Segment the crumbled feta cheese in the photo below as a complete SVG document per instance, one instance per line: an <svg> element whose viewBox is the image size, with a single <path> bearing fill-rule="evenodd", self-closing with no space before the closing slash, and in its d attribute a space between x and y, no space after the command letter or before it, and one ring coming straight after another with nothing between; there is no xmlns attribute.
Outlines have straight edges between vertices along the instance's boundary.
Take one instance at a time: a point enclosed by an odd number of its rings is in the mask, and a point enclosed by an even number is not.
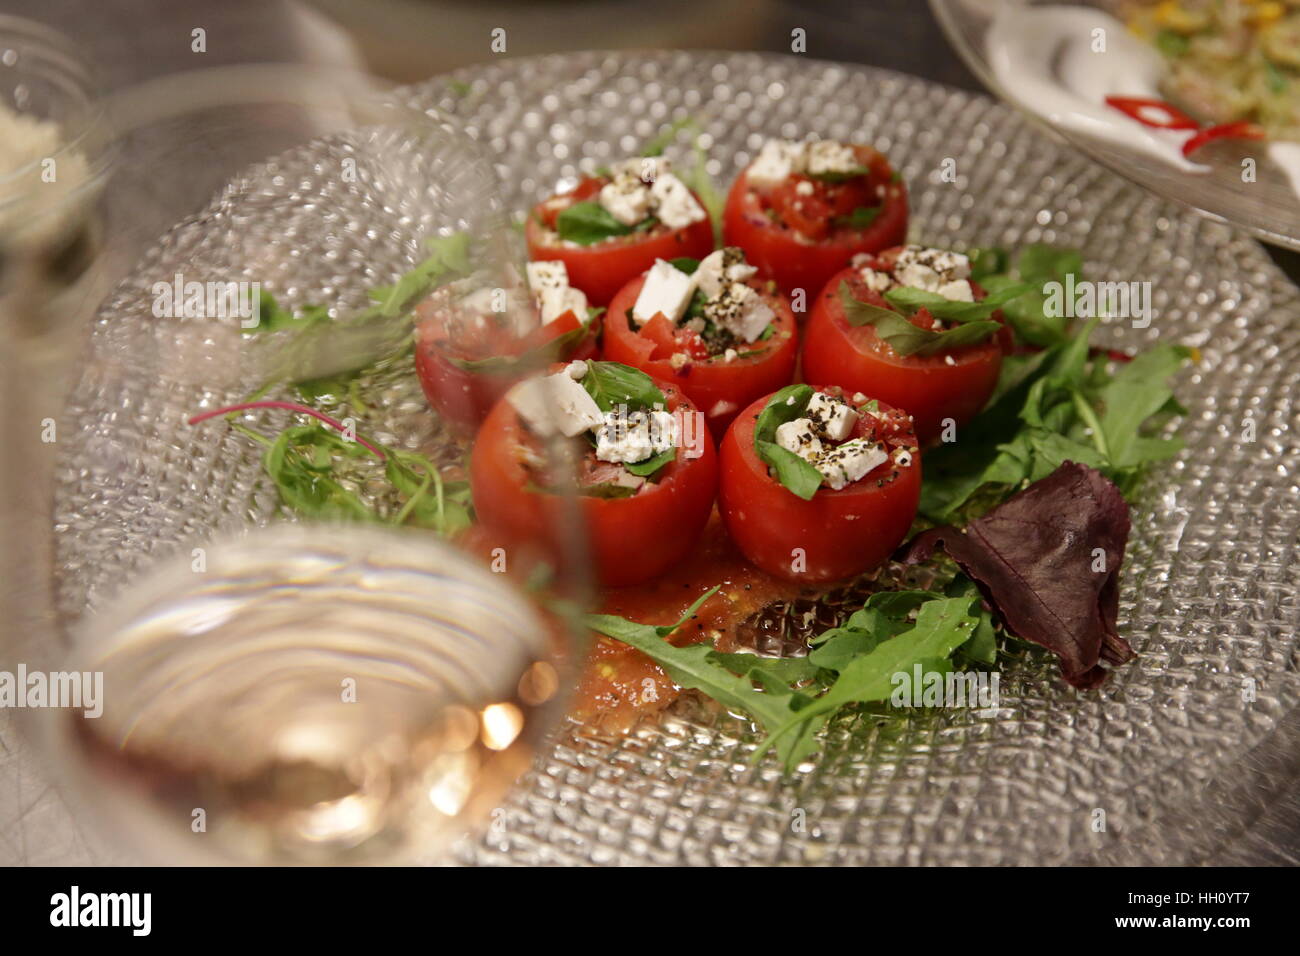
<svg viewBox="0 0 1300 956"><path fill-rule="evenodd" d="M627 171L616 173L612 180L601 188L598 198L599 203L620 223L627 226L635 225L647 217L650 211L650 190L637 174Z"/></svg>
<svg viewBox="0 0 1300 956"><path fill-rule="evenodd" d="M820 455L813 463L822 474L824 482L832 489L839 490L863 477L876 467L888 460L888 456L878 444L864 439L854 439L832 448Z"/></svg>
<svg viewBox="0 0 1300 956"><path fill-rule="evenodd" d="M746 179L749 185L760 190L768 190L780 184L793 173L801 172L805 169L806 157L804 144L778 139L766 141L755 160L746 171Z"/></svg>
<svg viewBox="0 0 1300 956"><path fill-rule="evenodd" d="M945 364L950 366L954 366L957 364L955 360L951 354L947 354L945 357Z"/></svg>
<svg viewBox="0 0 1300 956"><path fill-rule="evenodd" d="M707 213L685 184L673 174L660 171L649 190L650 203L654 214L663 224L673 229L680 229L707 218Z"/></svg>
<svg viewBox="0 0 1300 956"><path fill-rule="evenodd" d="M526 271L529 288L540 311L540 320L543 326L572 310L580 322L585 322L588 303L585 293L569 285L566 265L561 261L538 261L526 263Z"/></svg>
<svg viewBox="0 0 1300 956"><path fill-rule="evenodd" d="M817 391L810 400L807 409L807 415L821 434L833 441L842 441L848 438L859 418L859 414L847 403Z"/></svg>
<svg viewBox="0 0 1300 956"><path fill-rule="evenodd" d="M745 262L744 252L738 247L732 246L713 251L701 261L694 275L697 287L710 299L715 298L721 294L728 282L745 282L757 274L757 268Z"/></svg>
<svg viewBox="0 0 1300 956"><path fill-rule="evenodd" d="M642 324L661 312L671 322L676 323L681 319L695 291L695 284L693 277L677 269L669 262L659 259L648 272L644 284L632 309L632 318L635 323Z"/></svg>
<svg viewBox="0 0 1300 956"><path fill-rule="evenodd" d="M908 449L899 448L893 454L893 459L898 466L902 467L908 467L912 462L912 454Z"/></svg>
<svg viewBox="0 0 1300 956"><path fill-rule="evenodd" d="M730 362L737 358L738 354L734 348L727 348L724 353L724 361Z"/></svg>
<svg viewBox="0 0 1300 956"><path fill-rule="evenodd" d="M867 396L863 393L859 391L854 394L851 398L852 402L857 405L861 405L867 401Z"/></svg>
<svg viewBox="0 0 1300 956"><path fill-rule="evenodd" d="M808 461L813 462L823 453L823 446L812 421L807 418L800 418L777 426L775 436L778 445Z"/></svg>
<svg viewBox="0 0 1300 956"><path fill-rule="evenodd" d="M894 279L886 272L877 271L869 267L865 267L860 270L861 279L868 288L882 294L894 286Z"/></svg>
<svg viewBox="0 0 1300 956"><path fill-rule="evenodd" d="M946 298L968 301L973 299L968 279L970 275L970 265L968 257L951 251L908 245L899 253L893 272L895 281L902 285L942 295Z"/></svg>
<svg viewBox="0 0 1300 956"><path fill-rule="evenodd" d="M740 282L731 282L721 294L705 303L705 314L717 325L728 330L747 343L753 343L775 318L775 313L758 292L751 287Z"/></svg>
<svg viewBox="0 0 1300 956"><path fill-rule="evenodd" d="M517 384L509 393L510 400L527 425L537 434L547 437L558 433L572 437L604 423L604 416L589 393L565 370L550 375L531 378Z"/></svg>
<svg viewBox="0 0 1300 956"><path fill-rule="evenodd" d="M670 358L670 366L675 370L679 370L689 364L689 358L687 354L680 352L674 352Z"/></svg>
<svg viewBox="0 0 1300 956"><path fill-rule="evenodd" d="M582 360L575 360L566 365L566 370L571 378L579 382L586 375L588 368L586 361Z"/></svg>
<svg viewBox="0 0 1300 956"><path fill-rule="evenodd" d="M807 180L800 180L795 188L796 194L802 196L810 196L815 192L815 188L812 182Z"/></svg>
<svg viewBox="0 0 1300 956"><path fill-rule="evenodd" d="M822 140L807 145L807 172L811 175L842 174L852 173L860 167L855 153L850 147L836 141Z"/></svg>
<svg viewBox="0 0 1300 956"><path fill-rule="evenodd" d="M617 409L608 413L596 432L597 443L596 456L599 460L611 462L636 463L661 453L677 445L677 418L672 414L663 410L626 412Z"/></svg>

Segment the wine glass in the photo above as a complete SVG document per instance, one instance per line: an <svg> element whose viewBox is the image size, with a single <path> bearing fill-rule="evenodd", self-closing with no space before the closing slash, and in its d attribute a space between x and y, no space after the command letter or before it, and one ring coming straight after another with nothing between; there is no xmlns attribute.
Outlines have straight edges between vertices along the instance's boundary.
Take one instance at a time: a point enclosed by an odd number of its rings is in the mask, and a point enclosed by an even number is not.
<svg viewBox="0 0 1300 956"><path fill-rule="evenodd" d="M33 732L75 811L93 816L118 847L155 862L363 863L441 859L453 841L484 821L560 716L582 642L568 610L586 594L581 546L552 565L492 551L472 533L464 467L473 439L424 403L411 355L413 312L429 300L461 302L492 289L511 310L527 310L516 250L491 163L450 118L412 111L366 76L298 67L260 66L201 71L148 83L103 102L116 162L88 216L101 239L80 316L90 332L80 352L75 319L47 334L69 366L67 405L47 415L59 431L43 473L8 462L7 485L33 518L6 551L10 567L44 546L55 573L29 568L5 608L23 606L37 622L6 642L9 657L83 681L78 705L39 708ZM13 392L28 386L21 341L5 349ZM49 305L30 295L6 300L6 315L44 316ZM568 461L556 445L551 468ZM556 541L582 542L569 528Z"/></svg>

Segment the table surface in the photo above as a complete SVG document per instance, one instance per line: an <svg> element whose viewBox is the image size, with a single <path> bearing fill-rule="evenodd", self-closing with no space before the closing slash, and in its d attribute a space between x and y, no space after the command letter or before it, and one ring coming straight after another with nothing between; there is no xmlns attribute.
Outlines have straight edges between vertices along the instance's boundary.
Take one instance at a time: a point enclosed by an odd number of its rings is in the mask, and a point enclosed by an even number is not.
<svg viewBox="0 0 1300 956"><path fill-rule="evenodd" d="M333 0L317 6L297 0L176 0L146 3L122 0L89 5L82 0L6 0L4 12L38 19L67 33L84 46L98 63L106 90L119 89L150 77L183 70L234 63L279 61L348 66L383 72L372 52L368 63L362 34L377 8L360 0ZM809 56L892 68L972 91L983 88L951 49L921 0L874 0L869 4L823 0L755 3L755 16L737 36L750 48L789 51L790 31L799 26L807 32ZM112 858L97 838L80 827L44 777L33 752L17 735L10 714L0 708L0 865L82 864ZM1241 838L1210 862L1227 865L1300 865L1300 792L1294 791L1267 809ZM407 61L407 68L431 74L447 68L447 50L456 50L456 66L466 62L464 38L442 34L442 52L436 38L424 35L427 60ZM618 39L582 29L563 32L566 44L552 49L624 46ZM1294 282L1300 279L1300 254L1270 248L1270 255ZM207 30L207 53L192 52L189 35L197 26ZM493 4L490 16L509 24L511 3ZM560 15L571 5L580 16L583 3L548 5ZM443 0L447 9L466 16L466 5ZM680 47L696 46L691 37L681 37ZM483 43L481 60L492 55Z"/></svg>

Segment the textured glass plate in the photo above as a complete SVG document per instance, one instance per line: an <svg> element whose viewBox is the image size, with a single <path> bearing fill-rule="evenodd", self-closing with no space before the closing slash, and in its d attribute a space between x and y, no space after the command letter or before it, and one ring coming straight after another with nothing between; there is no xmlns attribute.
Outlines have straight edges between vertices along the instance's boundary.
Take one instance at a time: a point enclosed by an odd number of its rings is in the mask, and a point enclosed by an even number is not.
<svg viewBox="0 0 1300 956"><path fill-rule="evenodd" d="M1014 112L989 100L896 74L793 57L680 53L634 55L587 53L497 63L407 90L411 102L461 116L499 163L507 208L523 209L587 167L633 152L673 117L696 115L708 132L713 178L726 185L766 137L810 134L870 142L888 152L913 191L913 238L958 245L1044 241L1082 247L1093 279L1153 281L1157 316L1145 331L1116 323L1101 330L1107 344L1137 348L1158 340L1199 345L1202 361L1182 379L1184 454L1151 475L1138 505L1121 598L1121 628L1142 656L1094 694L1072 691L1037 656L1005 665L1000 712L988 718L964 710L916 721L846 719L831 728L819 763L785 782L772 763L746 767L757 736L748 724L689 699L621 739L600 739L566 727L483 838L462 842L464 861L575 863L1049 863L1096 860L1185 862L1203 859L1227 843L1296 772L1296 742L1286 725L1300 695L1297 665L1300 418L1291 397L1300 364L1300 309L1296 293L1252 240L1148 194L1036 132ZM91 362L72 402L78 437L65 454L57 513L60 607L72 620L157 558L201 541L216 528L268 520L278 512L275 491L261 478L257 447L233 434L216 443L182 425L198 396L146 378L109 390ZM365 393L383 420L371 433L413 445L437 442L408 363L369 381ZM161 243L157 256L193 255L238 210L245 182ZM271 246L292 243L309 262L323 229L255 216L240 226ZM128 284L95 324L95 350L149 314ZM346 246L359 286L366 284L366 237L358 234ZM0 832L14 838L32 824L0 804ZM300 191L327 188L307 168L308 150L299 176L285 176ZM941 181L941 164L956 160L956 183ZM1247 418L1254 421L1255 441L1241 441ZM1254 701L1242 700L1246 679L1254 681Z"/></svg>

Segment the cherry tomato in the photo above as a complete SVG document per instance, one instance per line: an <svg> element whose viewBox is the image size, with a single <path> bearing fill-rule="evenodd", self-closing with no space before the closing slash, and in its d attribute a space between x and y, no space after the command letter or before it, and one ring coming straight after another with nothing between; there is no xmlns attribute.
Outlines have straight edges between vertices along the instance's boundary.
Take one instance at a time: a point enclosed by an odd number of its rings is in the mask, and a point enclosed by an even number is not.
<svg viewBox="0 0 1300 956"><path fill-rule="evenodd" d="M908 204L906 187L896 179L886 157L868 146L854 146L861 163L871 174L840 183L823 183L794 175L767 194L749 186L746 171L740 174L729 194L724 214L724 244L743 247L748 261L759 268L761 276L774 279L787 295L800 288L809 296L822 288L831 274L844 267L858 253L873 253L903 242L907 232ZM837 220L862 207L880 209L873 220L861 229Z"/></svg>
<svg viewBox="0 0 1300 956"><path fill-rule="evenodd" d="M840 385L847 393L861 392L907 410L914 419L917 436L924 445L941 436L945 419L952 419L958 429L972 419L985 405L998 381L1003 353L1002 340L998 334L980 343L929 356L901 356L869 326L849 326L839 295L840 282L847 281L856 299L888 308L883 297L866 287L857 269L848 267L832 277L818 297L803 333L802 370L806 381L817 386ZM919 325L929 320L929 313L921 308L912 319Z"/></svg>
<svg viewBox="0 0 1300 956"><path fill-rule="evenodd" d="M442 314L422 306L417 308L415 364L421 387L431 406L458 431L472 431L513 384L532 372L557 360L587 359L595 356L601 320L594 318L578 341L554 354L543 346L581 328L580 319L570 311L521 338L489 321L467 333L463 326L453 334L448 328Z"/></svg>
<svg viewBox="0 0 1300 956"><path fill-rule="evenodd" d="M880 401L877 415L862 414L851 437L879 441L892 457L859 480L837 491L824 486L807 502L780 484L754 449L754 424L771 395L752 402L735 420L722 441L720 455L719 510L730 535L747 558L765 572L782 579L814 584L848 579L884 563L902 541L913 522L919 501L921 478L920 454L912 450L901 465L892 454L896 449L915 449L916 441L909 415ZM838 397L839 389L820 389Z"/></svg>
<svg viewBox="0 0 1300 956"><path fill-rule="evenodd" d="M585 246L563 242L553 230L557 216L570 205L593 197L608 180L600 178L589 178L582 181L574 192L551 198L534 207L524 226L530 260L559 260L566 264L570 286L583 290L592 306L606 305L626 282L648 270L656 260L684 257L702 259L715 248L711 221L707 218L675 231L661 224L646 230L607 239Z"/></svg>
<svg viewBox="0 0 1300 956"><path fill-rule="evenodd" d="M797 327L787 299L782 294L765 292L763 283L756 280L749 284L760 291L775 314L774 332L770 338L737 348L738 355L728 362L723 356L709 357L709 350L697 334L677 326L660 313L634 331L627 317L646 280L638 275L615 296L604 318L603 358L636 367L655 378L674 383L703 411L715 437L720 438L739 410L756 397L773 391L791 382L797 359ZM672 357L681 352L689 360L674 366Z"/></svg>
<svg viewBox="0 0 1300 956"><path fill-rule="evenodd" d="M626 586L650 580L684 559L691 552L709 518L716 493L718 469L714 443L706 428L693 426L695 407L676 387L659 381L669 409L681 415L679 434L701 454L689 458L687 447L678 447L676 458L633 496L622 498L577 497L596 578L602 586ZM488 533L507 547L545 555L560 568L571 567L571 553L561 546L569 540L563 519L573 512L560 495L537 490L520 453L530 440L512 403L503 397L487 415L471 455L470 482L476 513Z"/></svg>

